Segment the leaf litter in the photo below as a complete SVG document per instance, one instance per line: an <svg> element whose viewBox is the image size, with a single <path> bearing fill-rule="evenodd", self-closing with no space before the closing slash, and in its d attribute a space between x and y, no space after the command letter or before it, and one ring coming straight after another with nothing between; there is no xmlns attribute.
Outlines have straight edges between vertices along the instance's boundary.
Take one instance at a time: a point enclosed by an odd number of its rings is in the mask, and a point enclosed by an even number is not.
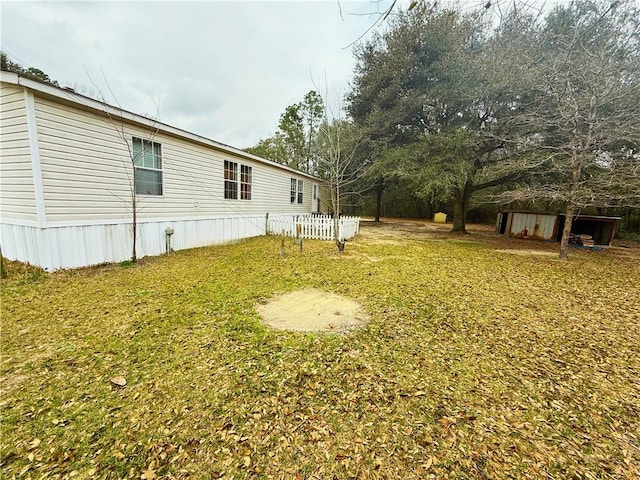
<svg viewBox="0 0 640 480"><path fill-rule="evenodd" d="M303 253L291 248L281 257L279 239L257 238L231 245L190 250L142 261L134 267L108 266L46 274L10 263L10 278L2 280L1 463L3 478L544 478L638 478L640 461L640 266L629 257L610 252L575 252L567 263L542 255L513 255L495 250L536 249L538 244L500 239L479 228L466 242L418 224L366 227L341 256L330 243L307 241ZM356 299L371 320L348 336L276 330L264 325L256 308L279 296L309 289ZM126 386L115 388L111 378L126 379ZM390 242L370 242L372 232Z"/></svg>
<svg viewBox="0 0 640 480"><path fill-rule="evenodd" d="M305 289L278 296L264 304L255 307L266 325L276 329L307 332L325 332L346 334L368 322L369 318L358 302L336 294L315 289Z"/></svg>

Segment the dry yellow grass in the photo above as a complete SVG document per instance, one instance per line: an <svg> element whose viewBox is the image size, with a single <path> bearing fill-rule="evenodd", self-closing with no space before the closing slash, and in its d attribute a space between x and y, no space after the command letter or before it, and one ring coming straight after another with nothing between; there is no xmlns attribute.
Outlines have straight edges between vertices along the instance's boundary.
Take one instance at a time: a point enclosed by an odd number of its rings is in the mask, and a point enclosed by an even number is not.
<svg viewBox="0 0 640 480"><path fill-rule="evenodd" d="M2 281L1 464L3 478L393 478L640 478L640 267L634 252L575 252L566 263L547 255L512 255L509 250L549 251L556 247L541 243L502 240L484 229L461 239L425 224L397 224L380 227L367 226L341 257L331 243L306 241L304 253L292 247L282 258L278 238L260 238L222 247L197 249L142 261L129 269L119 265L47 274L10 264L10 278ZM260 322L255 306L279 294L310 288L341 294L359 301L372 319L369 324L347 336L270 330ZM109 381L124 376L125 387Z"/></svg>

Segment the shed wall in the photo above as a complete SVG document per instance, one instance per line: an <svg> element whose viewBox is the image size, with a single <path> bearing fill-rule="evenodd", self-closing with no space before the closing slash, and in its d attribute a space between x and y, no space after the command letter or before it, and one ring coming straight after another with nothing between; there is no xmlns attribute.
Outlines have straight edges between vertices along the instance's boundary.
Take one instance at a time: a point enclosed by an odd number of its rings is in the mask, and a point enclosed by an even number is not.
<svg viewBox="0 0 640 480"><path fill-rule="evenodd" d="M510 212L511 218L511 225L509 231L511 235L515 236L535 238L546 240L553 239L556 231L557 220L557 216L541 214L516 212Z"/></svg>

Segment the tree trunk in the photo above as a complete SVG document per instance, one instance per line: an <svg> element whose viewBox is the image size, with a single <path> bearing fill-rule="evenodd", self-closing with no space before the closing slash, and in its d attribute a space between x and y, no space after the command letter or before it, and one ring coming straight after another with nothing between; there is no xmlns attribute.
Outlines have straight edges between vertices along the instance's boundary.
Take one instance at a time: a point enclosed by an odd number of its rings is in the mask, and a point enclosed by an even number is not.
<svg viewBox="0 0 640 480"><path fill-rule="evenodd" d="M375 222L380 222L381 210L381 206L382 196L384 188L384 182L378 179L375 186L376 203L375 214Z"/></svg>
<svg viewBox="0 0 640 480"><path fill-rule="evenodd" d="M433 221L435 212L434 207L434 201L430 201L426 203L425 212L425 218L428 220Z"/></svg>
<svg viewBox="0 0 640 480"><path fill-rule="evenodd" d="M334 237L337 248L339 253L343 252L345 248L345 241L340 238L340 186L341 185L337 184L335 190L335 198L333 202L334 206Z"/></svg>
<svg viewBox="0 0 640 480"><path fill-rule="evenodd" d="M0 278L5 278L7 277L7 273L4 262L4 258L1 251L1 247L0 250Z"/></svg>
<svg viewBox="0 0 640 480"><path fill-rule="evenodd" d="M560 250L560 259L566 260L568 257L568 247L573 218L573 214L575 209L575 206L573 202L569 202L567 205L565 222L561 239Z"/></svg>
<svg viewBox="0 0 640 480"><path fill-rule="evenodd" d="M463 189L458 189L455 191L453 208L453 226L452 233L466 234L467 232L465 227L466 223L466 219L470 197L472 191L470 182L467 181Z"/></svg>
<svg viewBox="0 0 640 480"><path fill-rule="evenodd" d="M573 219L573 215L576 205L576 200L578 192L581 174L582 162L578 150L575 146L572 153L572 181L569 201L567 203L566 216L565 223L561 240L559 258L565 261L568 257L569 240Z"/></svg>

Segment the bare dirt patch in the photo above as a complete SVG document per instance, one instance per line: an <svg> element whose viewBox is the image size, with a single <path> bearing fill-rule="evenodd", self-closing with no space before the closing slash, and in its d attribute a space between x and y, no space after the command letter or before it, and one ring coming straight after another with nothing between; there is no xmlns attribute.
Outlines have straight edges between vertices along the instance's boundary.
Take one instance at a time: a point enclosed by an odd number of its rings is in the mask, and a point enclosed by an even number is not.
<svg viewBox="0 0 640 480"><path fill-rule="evenodd" d="M336 294L313 289L306 289L285 294L274 298L266 304L257 306L258 311L264 323L275 329L308 332L329 332L345 334L364 325L369 321L369 317L358 302Z"/></svg>
<svg viewBox="0 0 640 480"><path fill-rule="evenodd" d="M625 241L623 246L616 246L607 247L607 250L613 253L617 256L621 258L626 258L636 260L640 260L640 245L637 244L637 242Z"/></svg>
<svg viewBox="0 0 640 480"><path fill-rule="evenodd" d="M358 240L365 240L369 244L394 244L401 245L406 241L419 240L445 240L458 241L462 240L466 242L473 241L482 241L485 237L493 234L494 227L490 225L467 224L468 235L462 235L451 232L452 223L444 224L418 219L397 219L384 217L381 222L375 222L370 219L362 219L361 228Z"/></svg>
<svg viewBox="0 0 640 480"><path fill-rule="evenodd" d="M537 256L553 256L553 257L557 256L557 253L549 251L544 251L529 249L496 249L495 252L511 254L524 256L528 256L532 255Z"/></svg>
<svg viewBox="0 0 640 480"><path fill-rule="evenodd" d="M466 228L468 234L455 234L451 232L452 223L442 224L422 219L394 218L384 217L381 222L374 222L372 218L366 218L361 221L361 229L356 241L372 245L394 244L403 245L406 241L441 240L452 242L480 242L500 253L506 253L514 255L557 257L559 253L560 243L556 242L543 241L530 238L522 238L496 234L494 225L467 223ZM633 260L640 259L640 243L625 239L621 240L615 239L612 246L601 246L606 254L625 259ZM571 250L577 252L593 253L596 251Z"/></svg>
<svg viewBox="0 0 640 480"><path fill-rule="evenodd" d="M418 240L426 238L437 238L443 235L447 235L451 229L451 225L440 224L414 219L386 219L382 222L374 222L370 220L365 220L361 221L360 238L364 239L370 244L390 244L401 245L404 240Z"/></svg>

